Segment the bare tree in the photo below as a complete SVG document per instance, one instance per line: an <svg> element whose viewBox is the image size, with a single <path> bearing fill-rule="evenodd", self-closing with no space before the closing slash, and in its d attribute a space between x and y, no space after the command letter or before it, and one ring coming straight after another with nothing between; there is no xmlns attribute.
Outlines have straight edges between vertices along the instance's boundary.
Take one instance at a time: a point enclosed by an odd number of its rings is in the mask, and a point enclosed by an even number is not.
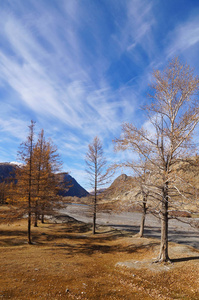
<svg viewBox="0 0 199 300"><path fill-rule="evenodd" d="M193 132L199 120L199 106L197 96L199 85L199 80L197 76L194 76L193 71L187 64L182 64L177 57L171 60L163 71L157 70L153 72L154 83L150 85L151 93L149 94L150 102L144 109L148 117L148 121L147 125L152 127L150 131L146 129L146 125L143 125L140 129L133 125L128 123L123 124L121 138L116 140L117 148L122 150L126 149L130 149L142 155L151 166L148 170L151 174L151 182L147 185L153 195L153 199L157 202L156 209L159 213L161 218L161 240L160 251L158 261L169 261L168 248L168 230L169 210L180 202L180 205L186 199L188 199L186 192L185 186L182 182L183 178L180 178L175 171L180 168L182 162L186 160L190 155L194 148L193 139Z"/></svg>
<svg viewBox="0 0 199 300"><path fill-rule="evenodd" d="M133 168L135 172L136 176L135 180L137 184L138 191L136 195L135 196L136 199L138 204L141 206L142 212L140 227L139 234L138 232L137 236L142 237L144 236L144 232L145 222L147 211L149 207L147 207L147 202L150 195L149 188L148 190L147 184L149 180L150 176L150 174L147 169L147 165L145 161L146 160L142 161L141 160L141 164L135 168L135 165L133 165Z"/></svg>
<svg viewBox="0 0 199 300"><path fill-rule="evenodd" d="M93 234L97 233L96 232L96 214L98 191L99 187L102 186L107 183L109 178L110 178L110 174L107 170L106 165L107 167L107 163L103 153L103 149L102 144L99 138L96 136L93 140L91 144L88 145L88 151L86 155L85 161L87 166L86 170L89 176L91 186L94 190L93 211Z"/></svg>
<svg viewBox="0 0 199 300"><path fill-rule="evenodd" d="M139 233L135 236L143 237L144 233L145 220L147 212L149 208L147 204L148 199L150 196L150 192L148 188L148 184L150 180L150 172L148 172L148 164L144 156L140 155L140 152L139 154L139 161L136 162L127 160L118 164L115 164L111 167L115 169L120 168L125 168L130 169L133 175L133 184L132 186L128 186L127 189L133 189L134 191L133 195L128 199L124 202L117 203L117 210L120 209L120 210L125 209L125 206L129 208L129 206L133 207L135 205L140 208L141 208L142 213ZM116 148L116 150L117 150L121 149L121 145L118 144Z"/></svg>

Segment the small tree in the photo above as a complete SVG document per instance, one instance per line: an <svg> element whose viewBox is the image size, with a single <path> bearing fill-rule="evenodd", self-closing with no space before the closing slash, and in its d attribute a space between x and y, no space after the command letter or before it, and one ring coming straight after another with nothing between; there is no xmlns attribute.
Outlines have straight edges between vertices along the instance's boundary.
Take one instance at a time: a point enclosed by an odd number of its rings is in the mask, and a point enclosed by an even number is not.
<svg viewBox="0 0 199 300"><path fill-rule="evenodd" d="M33 159L35 174L35 191L36 195L34 212L35 216L35 220L34 225L35 227L39 226L37 224L39 213L39 206L41 198L42 188L44 183L43 180L43 173L44 151L43 151L45 139L44 141L44 133L43 129L42 129L39 135L38 141L37 142L34 148L33 153Z"/></svg>
<svg viewBox="0 0 199 300"><path fill-rule="evenodd" d="M148 185L150 192L156 202L158 201L159 205L157 210L161 218L161 239L160 252L158 261L169 261L168 248L168 230L169 210L175 207L175 203L179 203L180 199L183 199L187 197L183 182L177 175L176 170L181 168L182 164L192 152L194 147L192 136L194 130L199 120L199 105L196 97L199 89L199 78L193 74L193 70L188 65L180 63L179 59L176 58L169 62L163 71L156 70L153 74L154 83L151 86L151 92L149 96L152 102L143 109L147 114L149 123L152 127L152 131L148 131L145 126L140 129L130 123L125 123L122 127L122 133L121 138L115 141L120 149L130 149L142 155L150 165L151 181Z"/></svg>
<svg viewBox="0 0 199 300"><path fill-rule="evenodd" d="M59 178L56 174L61 169L62 163L60 159L60 157L57 151L57 147L51 142L53 141L48 140L48 142L44 141L43 146L43 162L42 169L43 173L42 178L41 195L40 200L41 200L40 205L40 210L42 218L42 223L44 223L44 215L49 213L52 214L53 210L57 209L61 207L60 201L60 197L58 193L59 191L62 187Z"/></svg>
<svg viewBox="0 0 199 300"><path fill-rule="evenodd" d="M32 120L30 127L29 125L30 132L26 142L21 144L19 152L19 158L23 163L23 165L17 169L16 178L17 182L16 189L16 197L18 198L17 205L25 214L28 214L28 243L31 244L31 227L32 215L35 215L34 225L37 226L38 216L42 214L42 222L44 222L44 213L52 213L52 210L58 207L60 197L58 195L59 183L55 173L60 170L61 164L60 158L57 152L57 148L53 145L51 141L46 142L44 136L44 132L42 129L36 144L33 143L34 133L34 123Z"/></svg>
<svg viewBox="0 0 199 300"><path fill-rule="evenodd" d="M58 205L60 198L58 195L59 181L55 173L59 171L61 167L62 163L59 154L57 153L57 149L50 140L46 141L44 135L44 130L42 129L39 135L37 142L34 147L33 152L33 161L35 181L35 200L34 204L35 224L35 228L37 225L38 216L41 215L42 219L42 223L44 223L44 214L51 212L51 214L54 209L60 206Z"/></svg>
<svg viewBox="0 0 199 300"><path fill-rule="evenodd" d="M128 160L120 163L121 164L115 164L111 167L115 169L120 168L126 168L131 170L134 176L133 177L133 185L131 186L128 185L127 189L129 190L133 189L135 191L134 196L129 199L125 201L125 205L129 207L129 205L135 204L137 206L141 207L141 213L142 213L139 232L136 236L143 237L144 233L145 221L146 215L149 208L147 204L148 199L150 195L148 187L148 183L150 179L150 172L148 172L148 165L146 160L144 156L140 155L139 156L139 160L136 164L134 160L133 162ZM116 151L125 149L127 148L120 145L122 144L118 143L117 144L115 148ZM117 202L117 210L120 209L124 209L124 200L123 202L119 204Z"/></svg>
<svg viewBox="0 0 199 300"><path fill-rule="evenodd" d="M137 203L141 206L142 212L140 227L140 229L138 235L139 237L143 237L144 235L145 221L148 208L147 206L147 202L150 195L149 190L147 186L150 176L150 174L147 169L147 165L145 161L146 160L142 161L140 165L135 167L135 165L133 166L136 176L135 180L137 184L138 191L135 197L137 201Z"/></svg>
<svg viewBox="0 0 199 300"><path fill-rule="evenodd" d="M29 128L29 134L26 141L20 145L20 149L18 153L19 158L24 164L24 166L18 169L17 175L16 178L18 182L18 195L19 193L21 199L20 200L24 202L25 202L25 207L27 202L28 206L27 204L28 222L28 243L30 244L32 243L31 238L31 223L32 209L34 198L34 181L33 162L34 132L34 128L35 124L32 120L30 125Z"/></svg>
<svg viewBox="0 0 199 300"><path fill-rule="evenodd" d="M110 172L108 172L106 167L107 163L103 153L103 149L102 144L99 138L96 136L91 144L88 145L88 151L86 155L85 161L87 166L86 171L88 173L91 185L94 190L93 211L93 234L97 233L96 232L96 221L97 203L98 191L99 187L105 185L110 177Z"/></svg>

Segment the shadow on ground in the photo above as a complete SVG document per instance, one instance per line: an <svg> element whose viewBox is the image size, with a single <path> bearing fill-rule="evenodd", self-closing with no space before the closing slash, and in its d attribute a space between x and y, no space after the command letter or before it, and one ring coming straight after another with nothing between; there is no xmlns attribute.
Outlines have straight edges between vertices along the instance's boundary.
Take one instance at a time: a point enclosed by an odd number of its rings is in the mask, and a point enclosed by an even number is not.
<svg viewBox="0 0 199 300"><path fill-rule="evenodd" d="M169 228L169 242L173 242L177 243L191 246L197 249L199 249L199 234L196 230L185 232L187 231L172 229L174 228ZM160 239L161 237L161 231L160 227L154 226L155 227L149 226L145 226L144 235L145 237L150 238ZM139 232L139 226L121 225L113 224L109 224L109 226L113 227L113 228L126 231L129 233L135 234Z"/></svg>

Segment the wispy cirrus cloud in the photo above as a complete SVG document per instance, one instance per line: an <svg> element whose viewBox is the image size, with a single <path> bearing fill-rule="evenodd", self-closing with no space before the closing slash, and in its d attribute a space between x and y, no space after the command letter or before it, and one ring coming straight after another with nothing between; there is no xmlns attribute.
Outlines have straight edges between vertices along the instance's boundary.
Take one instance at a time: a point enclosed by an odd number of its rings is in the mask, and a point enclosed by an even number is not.
<svg viewBox="0 0 199 300"><path fill-rule="evenodd" d="M7 119L7 120L0 118L0 132L1 132L5 133L4 137L1 137L1 140L11 139L11 137L9 136L16 137L18 140L19 141L25 138L28 131L26 121L22 120L19 118L11 118L13 117Z"/></svg>
<svg viewBox="0 0 199 300"><path fill-rule="evenodd" d="M144 0L142 1L132 0L134 1L126 1L124 6L122 3L120 3L121 7L119 8L123 11L126 16L125 21L123 19L123 24L118 22L119 34L118 33L114 37L115 41L116 40L120 50L120 54L126 52L133 57L136 63L141 63L142 59L140 48L144 51L146 55L150 57L150 56L154 54L154 40L152 32L152 26L154 25L155 21L153 10L153 1L149 2Z"/></svg>
<svg viewBox="0 0 199 300"><path fill-rule="evenodd" d="M187 50L193 47L197 46L197 48L195 48L195 50L199 48L199 21L198 17L196 18L192 18L187 21L180 24L173 30L172 34L169 34L168 41L169 39L169 46L167 50L167 53L168 57L172 57L176 55L182 54Z"/></svg>
<svg viewBox="0 0 199 300"><path fill-rule="evenodd" d="M188 13L184 14L180 5L178 13L179 18L175 23L172 13L172 2L161 3L156 0L152 0L100 1L63 1L32 0L26 1L17 0L2 2L0 14L0 139L8 145L9 151L13 153L13 148L10 142L14 140L13 144L17 144L27 136L30 119L37 121L37 128L44 128L46 136L52 138L62 155L65 167L77 173L77 179L81 181L84 173L84 157L88 145L97 134L105 144L105 152L109 161L123 159L123 154L113 154L112 139L120 135L120 124L125 121L132 122L141 126L145 121L139 107L147 101L146 93L152 69L157 67L161 69L165 61L165 57L181 54L185 57L190 59L188 52L193 50L195 59L198 48L198 30L197 11L193 17L193 8L185 4Z"/></svg>
<svg viewBox="0 0 199 300"><path fill-rule="evenodd" d="M85 77L86 71L82 72L80 64L79 70L65 75L65 83L62 78L63 72L63 66L60 73L59 69L54 73L48 73L48 68L51 63L51 56L41 46L37 41L34 36L31 36L32 32L23 27L19 21L14 18L6 22L5 31L10 44L15 53L15 57L11 57L1 52L1 75L20 96L21 100L33 111L39 115L50 115L57 117L65 123L72 127L80 127L92 121L90 117L94 115L96 120L103 117L105 122L100 122L103 124L109 122L107 128L110 128L114 121L111 116L110 105L113 113L114 105L109 103L106 93L99 95L99 91L87 74ZM54 54L53 60L58 60L59 66L59 55ZM74 46L72 41L72 51L79 47ZM73 56L67 55L72 62ZM69 70L73 69L69 67ZM109 121L111 117L111 123Z"/></svg>

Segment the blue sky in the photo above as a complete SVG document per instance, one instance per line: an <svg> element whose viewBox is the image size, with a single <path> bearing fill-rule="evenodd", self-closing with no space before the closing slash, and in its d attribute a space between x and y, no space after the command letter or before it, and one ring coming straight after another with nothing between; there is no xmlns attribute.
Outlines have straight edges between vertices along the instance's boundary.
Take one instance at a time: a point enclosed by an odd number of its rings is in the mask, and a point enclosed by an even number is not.
<svg viewBox="0 0 199 300"><path fill-rule="evenodd" d="M26 138L31 118L36 122L36 130L44 129L46 138L50 137L57 146L63 162L63 171L68 171L82 186L89 189L84 160L89 144L97 134L103 142L105 155L109 163L123 159L127 154L114 154L112 140L120 135L122 122L132 122L138 126L145 122L140 106L147 102L147 91L153 69L162 69L168 60L175 56L179 56L182 61L186 61L195 68L195 72L199 75L199 0L193 0L63 0L0 0L0 162L16 161L18 147Z"/></svg>

